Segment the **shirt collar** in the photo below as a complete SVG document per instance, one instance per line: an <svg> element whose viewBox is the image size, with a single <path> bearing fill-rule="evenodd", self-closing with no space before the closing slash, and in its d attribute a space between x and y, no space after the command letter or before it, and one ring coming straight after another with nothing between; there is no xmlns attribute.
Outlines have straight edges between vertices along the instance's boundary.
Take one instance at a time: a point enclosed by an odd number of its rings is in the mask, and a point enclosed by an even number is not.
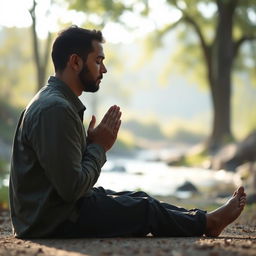
<svg viewBox="0 0 256 256"><path fill-rule="evenodd" d="M68 85L58 78L54 76L50 76L50 77L48 81L48 85L51 86L58 87L58 89L62 92L69 102L71 102L75 107L78 113L82 113L84 112L86 108L85 107L78 97L74 93Z"/></svg>

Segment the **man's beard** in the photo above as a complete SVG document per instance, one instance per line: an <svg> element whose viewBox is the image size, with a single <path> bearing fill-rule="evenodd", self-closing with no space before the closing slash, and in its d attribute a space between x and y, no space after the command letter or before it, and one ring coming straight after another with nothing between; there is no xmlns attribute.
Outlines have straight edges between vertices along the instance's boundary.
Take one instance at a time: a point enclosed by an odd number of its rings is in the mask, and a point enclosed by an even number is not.
<svg viewBox="0 0 256 256"><path fill-rule="evenodd" d="M83 87L83 91L88 92L95 92L99 90L99 84L97 84L97 81L103 77L101 76L100 76L95 80L93 79L91 74L86 65L84 65L82 70L80 71L79 75L80 81Z"/></svg>

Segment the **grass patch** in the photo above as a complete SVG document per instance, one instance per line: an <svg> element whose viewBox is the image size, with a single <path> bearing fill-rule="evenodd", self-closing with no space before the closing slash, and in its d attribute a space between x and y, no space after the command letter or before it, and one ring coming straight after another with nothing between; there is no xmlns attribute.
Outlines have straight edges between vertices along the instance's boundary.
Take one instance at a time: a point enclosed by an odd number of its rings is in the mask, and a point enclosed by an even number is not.
<svg viewBox="0 0 256 256"><path fill-rule="evenodd" d="M7 186L3 186L1 187L0 188L0 205L3 209L4 208L8 209L9 207L9 188Z"/></svg>
<svg viewBox="0 0 256 256"><path fill-rule="evenodd" d="M203 152L195 153L188 153L187 155L183 155L178 158L179 159L174 159L174 161L170 161L169 163L170 165L179 166L193 167L198 166L200 167L204 165L203 164L209 161L210 161L210 155L205 151L201 151Z"/></svg>
<svg viewBox="0 0 256 256"><path fill-rule="evenodd" d="M182 165L189 166L198 166L202 165L205 161L209 160L209 155L205 152L201 152L201 153L188 155L184 157L182 163L184 164Z"/></svg>

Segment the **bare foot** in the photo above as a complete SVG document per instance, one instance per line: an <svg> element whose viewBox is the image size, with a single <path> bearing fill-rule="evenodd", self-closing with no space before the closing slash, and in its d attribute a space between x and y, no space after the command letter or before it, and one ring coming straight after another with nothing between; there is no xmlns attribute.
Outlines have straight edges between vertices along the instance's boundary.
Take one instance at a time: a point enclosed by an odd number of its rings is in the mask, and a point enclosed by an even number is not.
<svg viewBox="0 0 256 256"><path fill-rule="evenodd" d="M226 204L215 210L207 214L206 213L207 223L206 231L205 235L207 236L216 237L220 235L224 228L238 218L244 208L246 201L246 195L243 187L239 187L234 193L232 197L228 200Z"/></svg>

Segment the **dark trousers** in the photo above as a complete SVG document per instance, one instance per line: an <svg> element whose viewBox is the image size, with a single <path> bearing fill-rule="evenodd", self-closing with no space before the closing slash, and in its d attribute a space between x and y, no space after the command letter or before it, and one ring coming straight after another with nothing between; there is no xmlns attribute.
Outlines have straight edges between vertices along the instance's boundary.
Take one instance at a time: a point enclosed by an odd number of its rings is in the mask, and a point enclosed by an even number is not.
<svg viewBox="0 0 256 256"><path fill-rule="evenodd" d="M76 223L69 221L62 224L55 232L55 236L62 237L140 237L145 236L150 233L154 236L176 237L181 236L200 236L204 234L206 226L206 212L198 209L187 210L165 203L159 201L151 197L144 192L132 192L128 191L122 192L117 192L100 187L94 189L93 195L87 197L81 198L78 202L80 210L80 216Z"/></svg>

